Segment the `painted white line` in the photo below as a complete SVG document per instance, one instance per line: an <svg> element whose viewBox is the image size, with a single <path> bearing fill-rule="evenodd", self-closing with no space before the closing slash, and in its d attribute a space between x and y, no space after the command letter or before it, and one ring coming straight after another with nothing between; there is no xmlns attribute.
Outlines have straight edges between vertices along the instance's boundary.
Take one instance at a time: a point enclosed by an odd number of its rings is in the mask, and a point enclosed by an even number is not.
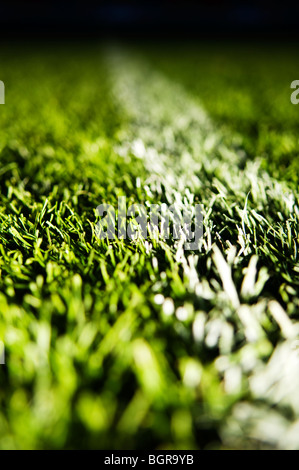
<svg viewBox="0 0 299 470"><path fill-rule="evenodd" d="M118 136L119 142L115 149L120 156L129 159L131 154L142 160L148 175L143 188L149 197L163 194L168 204L174 204L180 210L194 211L194 203L201 204L201 201L196 200L195 195L207 182L201 180L200 174L206 173L213 174L218 167L220 158L224 171L233 165L237 166L240 156L235 152L230 150L223 142L223 137L218 131L206 112L194 98L187 93L184 88L153 69L149 63L138 57L136 58L125 52L113 49L107 52L107 65L111 78L114 99L124 115L127 116L128 124ZM207 251L211 249L211 235L207 231L205 239L201 238L197 249ZM179 243L177 257L184 261ZM202 214L208 216L207 211L202 206Z"/></svg>
<svg viewBox="0 0 299 470"><path fill-rule="evenodd" d="M249 379L248 387L256 398L268 402L262 411L259 403L238 402L221 430L224 442L235 444L236 430L246 442L249 435L262 443L266 433L272 436L271 444L284 449L290 441L282 442L287 430L298 446L298 426L293 430L289 422L283 420L279 410L271 416L273 406L281 400L299 415L298 381L292 386L293 375L298 373L298 324L292 322L279 304L261 298L255 303L248 303L247 299L259 296L267 279L268 273L257 269L257 257L253 248L256 242L249 233L248 213L260 223L269 224L257 209L273 203L291 217L299 214L294 192L285 184L272 179L267 173L260 170L258 159L246 162L245 171L239 168L240 155L226 146L223 137L202 107L185 89L152 69L150 64L117 51L109 51L107 59L111 75L115 100L128 118L128 124L119 135L118 154L126 159L132 155L142 159L148 175L144 188L151 198L163 194L169 202L187 206L193 202L196 194L204 194L203 187L209 191L204 201L206 221L210 221L214 202L217 197L225 201L228 195L235 198L234 210L239 218L236 223L236 246L228 239L229 247L225 253L216 246L217 236L206 222L202 248L206 251L214 250L212 258L222 283L223 291L215 284L199 277L197 266L198 256L193 254L187 255L179 246L173 254L175 260L183 267L184 273L189 282L189 290L202 299L214 300L219 313L213 317L203 311L197 313L193 325L193 334L195 342L205 342L207 347L219 346L223 353L214 364L224 378L224 388L227 393L237 393L241 386L242 374ZM257 344L263 344L265 334L260 321L268 315L268 304L270 311L288 340L278 346L268 364L263 361ZM241 350L239 365L231 363L225 355L232 351L235 330L222 309L229 301L238 319L237 326L239 335L243 334L249 346ZM157 294L154 301L163 308L164 315L174 315L182 322L188 317L187 309L183 306L176 310L171 299L165 299L163 294ZM244 275L242 287L238 288L233 279L232 270L234 260L252 254ZM278 382L279 375L289 357L289 349L294 350L292 362L282 380ZM252 196L254 210L247 205L249 190ZM224 202L221 206L227 217L230 213ZM223 175L214 178L216 170ZM281 429L272 425L272 418ZM200 180L206 173L208 181ZM221 240L223 246L227 240ZM210 204L208 197L213 199Z"/></svg>
<svg viewBox="0 0 299 470"><path fill-rule="evenodd" d="M151 187L157 191L161 190L161 183L165 187L167 194L177 197L179 192L185 195L186 188L195 189L202 185L198 175L204 163L206 170L213 171L217 166L217 161L219 157L231 165L238 163L239 155L228 148L223 144L223 138L203 108L185 90L182 86L169 80L162 74L152 69L151 65L141 59L135 59L121 51L109 50L107 57L114 90L114 96L128 117L130 123L124 134L119 136L121 144L117 149L119 154L125 156L131 153L138 158L142 158L146 169L151 176L149 180Z"/></svg>

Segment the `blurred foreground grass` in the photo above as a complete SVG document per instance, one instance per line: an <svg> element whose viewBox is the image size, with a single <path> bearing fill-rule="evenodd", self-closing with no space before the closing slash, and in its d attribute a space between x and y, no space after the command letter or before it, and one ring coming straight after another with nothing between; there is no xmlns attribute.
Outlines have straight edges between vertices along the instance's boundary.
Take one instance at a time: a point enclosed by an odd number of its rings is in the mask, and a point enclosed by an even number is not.
<svg viewBox="0 0 299 470"><path fill-rule="evenodd" d="M295 79L293 62L290 57L285 94L267 83L272 62L258 56L255 71L264 67L264 87L232 56L225 63L212 58L209 48L202 48L202 70L195 75L192 53L170 57L147 50L142 59L166 73L167 79L143 63L98 46L56 47L22 48L22 59L17 46L1 50L1 79L6 83L6 105L0 107L0 337L5 343L6 365L0 367L0 448L247 448L299 448L298 357L298 194L295 188L298 140L295 129L298 118L289 102L289 82ZM201 202L204 207L204 235L199 252L185 252L173 241L100 241L95 237L96 207L104 201L117 207L117 196L126 195L128 203ZM217 123L225 123L225 129L213 124L198 106L196 94ZM182 82L189 95L171 82ZM254 158L263 152L264 161Z"/></svg>

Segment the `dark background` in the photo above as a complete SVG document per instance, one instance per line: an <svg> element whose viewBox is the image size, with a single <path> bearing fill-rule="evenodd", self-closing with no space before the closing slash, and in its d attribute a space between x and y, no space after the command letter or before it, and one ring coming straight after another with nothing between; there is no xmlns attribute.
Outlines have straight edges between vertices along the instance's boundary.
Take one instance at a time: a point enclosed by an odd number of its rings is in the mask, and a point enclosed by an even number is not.
<svg viewBox="0 0 299 470"><path fill-rule="evenodd" d="M6 0L0 2L0 34L5 37L18 36L28 37L45 35L51 37L94 36L106 36L147 37L152 39L164 37L177 38L204 36L213 37L220 35L233 36L254 36L275 37L281 39L299 36L299 6L288 5L284 2L276 4L272 1L258 1L244 2L211 0L198 2L188 0L182 1L169 0L153 1L142 0L138 1L100 1L88 0L62 1L32 0L26 1Z"/></svg>

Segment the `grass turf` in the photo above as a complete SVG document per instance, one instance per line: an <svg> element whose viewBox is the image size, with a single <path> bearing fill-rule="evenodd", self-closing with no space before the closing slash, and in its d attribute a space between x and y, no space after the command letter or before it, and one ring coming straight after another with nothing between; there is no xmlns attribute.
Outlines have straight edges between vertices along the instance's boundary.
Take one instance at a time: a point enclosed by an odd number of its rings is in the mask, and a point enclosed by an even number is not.
<svg viewBox="0 0 299 470"><path fill-rule="evenodd" d="M298 140L296 131L298 127L299 116L297 107L290 104L291 91L290 86L297 74L298 60L296 53L296 44L288 43L243 43L238 44L226 43L220 45L216 43L206 43L205 47L199 47L195 44L183 45L159 47L159 53L150 49L149 54L154 65L159 67L174 80L184 83L189 92L199 99L225 133L231 130L240 137L242 147L249 158L261 157L263 167L276 177L298 183Z"/></svg>
<svg viewBox="0 0 299 470"><path fill-rule="evenodd" d="M211 59L211 49L204 47L194 76L194 52L179 58L147 50L142 61L116 51L92 46L84 48L23 49L21 61L17 47L1 51L1 78L6 84L6 106L1 106L0 287L0 337L5 342L6 366L0 366L0 448L190 448L299 447L296 429L299 411L296 389L298 372L297 338L298 332L298 194L296 188L297 114L285 95L275 100L284 76L288 83L296 78L291 53L285 63L288 68L269 89L266 84L277 61L265 51L250 59L261 79L257 82L240 62L238 49L220 62ZM183 252L174 241L100 241L95 237L96 206L104 201L116 206L119 195L126 195L128 202L154 203L178 201L182 206L198 200L204 207L204 235L199 252ZM217 124L213 123L198 103L197 94ZM291 169L286 175L286 160ZM160 68L168 78L155 71ZM172 84L173 79L186 86ZM282 143L292 141L291 148Z"/></svg>

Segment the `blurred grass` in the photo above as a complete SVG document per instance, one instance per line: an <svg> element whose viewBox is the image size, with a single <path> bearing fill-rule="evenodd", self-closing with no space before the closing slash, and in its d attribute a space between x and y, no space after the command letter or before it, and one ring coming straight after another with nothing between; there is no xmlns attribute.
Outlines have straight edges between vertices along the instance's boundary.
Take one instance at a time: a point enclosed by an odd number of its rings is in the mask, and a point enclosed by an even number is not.
<svg viewBox="0 0 299 470"><path fill-rule="evenodd" d="M225 132L230 130L240 136L240 144L250 159L259 156L263 158L263 165L273 176L298 183L299 165L299 140L297 131L299 123L298 107L291 104L290 100L291 92L290 85L298 74L299 59L296 53L297 45L292 43L243 43L232 43L182 44L178 44L174 47L165 45L155 49L149 47L149 55L154 66L158 67L172 79L181 83L197 98Z"/></svg>
<svg viewBox="0 0 299 470"><path fill-rule="evenodd" d="M107 52L98 46L22 47L16 45L0 51L1 79L6 83L6 105L0 107L0 338L6 345L6 365L0 367L0 448L203 448L286 447L296 439L293 428L299 418L296 394L282 386L287 398L280 404L267 390L282 355L292 360L293 336L298 322L298 195L290 182L281 184L261 169L253 157L265 151L264 166L279 178L296 181L296 138L295 110L289 102L289 83L294 79L291 61L283 93L280 88L282 77L270 89L261 53L255 59L265 85L256 80L256 71L247 73L223 48L226 59L216 60L208 47L201 50L201 58L194 62L194 51L164 56L163 50L143 53L160 69L200 99L217 122L225 126L222 140L217 137L209 152L195 153L197 130L193 121L178 128L176 112L183 109L166 94L168 84L146 73L141 80L136 65L137 85L131 87L122 107L116 94L115 82L125 85L129 62L111 72ZM104 201L117 206L117 196L126 195L129 202L158 203L172 197L186 200L192 191L205 208L205 233L202 252L179 257L175 244L120 241L108 243L95 238L96 206ZM150 175L146 164L130 147L139 137L166 165L164 174ZM167 188L164 178L173 173L186 175L188 185L181 194L178 176L176 189ZM254 428L257 422L269 429L272 417L276 425L269 439ZM294 149L282 147L279 127L295 141ZM197 167L188 166L178 158L190 151ZM228 148L233 130L241 133L241 141ZM271 366L261 387L254 371L267 371ZM275 93L279 91L276 104L269 116L262 102L272 106ZM250 157L246 163L239 156L243 147ZM292 374L297 371L297 361L290 361ZM269 57L269 71L277 63ZM279 441L289 431L286 444ZM274 364L267 363L275 350ZM258 416L252 425L250 417Z"/></svg>

